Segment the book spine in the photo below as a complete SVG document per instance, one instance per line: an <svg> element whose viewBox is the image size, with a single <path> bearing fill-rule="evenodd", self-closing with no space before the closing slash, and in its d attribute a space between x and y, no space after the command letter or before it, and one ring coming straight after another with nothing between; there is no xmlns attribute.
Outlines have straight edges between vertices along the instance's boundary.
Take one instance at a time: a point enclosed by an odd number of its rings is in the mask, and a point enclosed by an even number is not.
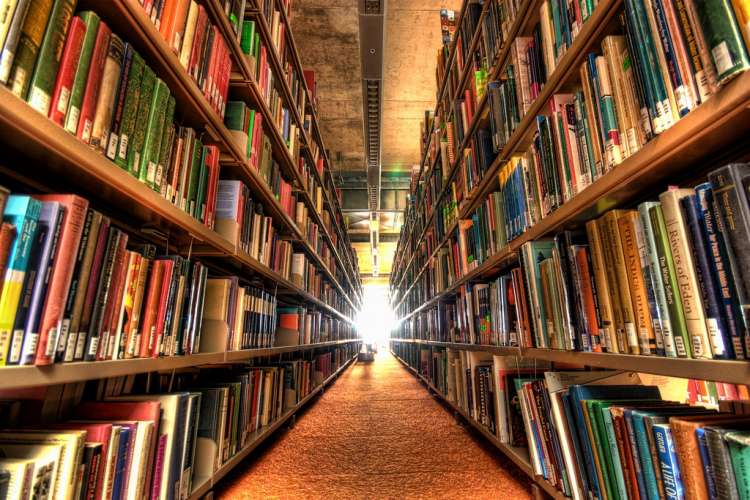
<svg viewBox="0 0 750 500"><path fill-rule="evenodd" d="M55 0L39 50L33 74L30 81L29 93L26 99L32 108L47 116L49 112L55 81L62 56L67 32L72 20L76 0Z"/></svg>
<svg viewBox="0 0 750 500"><path fill-rule="evenodd" d="M87 80L97 38L99 31L100 19L93 11L87 11L80 14L81 19L83 20L86 26L86 30L83 41L70 92L69 102L64 121L64 126L65 130L72 134L76 135L78 131L79 122L84 95L87 84Z"/></svg>
<svg viewBox="0 0 750 500"><path fill-rule="evenodd" d="M750 67L750 60L730 0L708 0L694 2L700 27L717 72L718 83L723 83Z"/></svg>
<svg viewBox="0 0 750 500"><path fill-rule="evenodd" d="M742 206L748 202L746 193L742 185L741 177L750 173L750 169L745 165L731 164L709 174L709 180L712 186L717 215L716 222L719 233L724 241L731 277L734 283L736 294L744 324L744 346L746 355L750 355L750 254L746 247L750 237L750 210Z"/></svg>
<svg viewBox="0 0 750 500"><path fill-rule="evenodd" d="M76 132L78 139L88 144L92 140L93 126L101 83L112 33L109 27L104 23L100 21L94 47L89 65L89 70L86 79L85 87L81 103L80 115Z"/></svg>
<svg viewBox="0 0 750 500"><path fill-rule="evenodd" d="M70 96L75 74L79 60L86 29L84 21L79 17L75 17L70 26L63 53L53 92L49 115L50 119L59 125L63 125L70 101Z"/></svg>
<svg viewBox="0 0 750 500"><path fill-rule="evenodd" d="M93 308L91 321L89 325L86 350L84 361L96 361L100 351L102 320L110 291L116 256L120 239L123 234L118 230L110 227L102 270L98 282L98 286L95 298L95 304Z"/></svg>
<svg viewBox="0 0 750 500"><path fill-rule="evenodd" d="M115 149L114 160L117 165L126 170L128 167L128 157L130 141L137 126L139 101L141 93L141 87L144 76L144 68L145 64L141 56L133 50L131 57L130 67L128 71L127 86L124 101L122 108L122 116L119 129L119 136L117 140L117 145Z"/></svg>
<svg viewBox="0 0 750 500"><path fill-rule="evenodd" d="M640 350L640 354L647 355L656 354L656 339L653 327L643 270L641 264L636 233L639 222L637 211L627 211L617 220L623 247L625 264L631 292L631 297Z"/></svg>
<svg viewBox="0 0 750 500"><path fill-rule="evenodd" d="M148 120L146 119L149 115L154 93L156 89L157 82L155 73L145 64L143 73L138 100L138 109L132 137L132 141L129 141L127 153L127 168L131 175L137 178L141 179L141 165L144 154L144 147L148 124Z"/></svg>
<svg viewBox="0 0 750 500"><path fill-rule="evenodd" d="M169 90L166 85L162 80L157 78L152 97L148 116L140 168L139 180L154 189L160 150L163 129L167 104L169 97Z"/></svg>
<svg viewBox="0 0 750 500"><path fill-rule="evenodd" d="M88 202L77 196L49 196L50 201L59 201L65 206L66 214L62 231L54 269L50 278L50 282L39 325L39 344L36 351L35 364L40 365L53 363L63 313L72 277L75 262L88 208ZM48 197L41 197L46 201Z"/></svg>
<svg viewBox="0 0 750 500"><path fill-rule="evenodd" d="M54 0L42 0L32 2L22 28L16 53L13 59L8 80L12 93L24 100L27 96L32 74L39 50L52 9Z"/></svg>
<svg viewBox="0 0 750 500"><path fill-rule="evenodd" d="M673 357L677 356L664 286L652 224L648 208L655 203L644 202L638 206L643 240L645 247L645 253L644 260L648 262L643 268L647 268L654 297L654 307L652 311L652 316L655 320L654 329L661 333L662 343L661 350L666 357ZM659 344L656 349L659 350Z"/></svg>
<svg viewBox="0 0 750 500"><path fill-rule="evenodd" d="M7 34L0 55L0 83L4 85L8 84L13 62L16 54L24 25L25 24L27 15L30 10L31 0L19 0L16 6L15 12L8 28Z"/></svg>
<svg viewBox="0 0 750 500"><path fill-rule="evenodd" d="M92 126L90 144L99 151L105 152L109 141L109 134L115 103L116 94L123 61L123 57L125 48L124 43L117 35L111 34L107 56L104 64Z"/></svg>
<svg viewBox="0 0 750 500"><path fill-rule="evenodd" d="M114 161L117 156L117 148L121 131L123 119L123 114L125 110L125 100L127 96L128 90L131 86L129 82L131 77L132 66L135 52L131 44L125 43L120 73L114 100L114 111L111 123L109 137L106 146L106 155L109 159ZM138 85L141 81L138 77Z"/></svg>
<svg viewBox="0 0 750 500"><path fill-rule="evenodd" d="M711 351L714 358L724 359L732 357L728 331L722 315L719 301L720 293L717 287L710 264L711 260L706 236L703 229L704 224L700 202L696 193L679 200L688 226L692 253L702 301L705 306L706 321Z"/></svg>
<svg viewBox="0 0 750 500"><path fill-rule="evenodd" d="M671 431L667 424L655 424L652 429L657 450L658 456L658 461L661 472L661 480L667 500L680 500L684 498L683 486Z"/></svg>
<svg viewBox="0 0 750 500"><path fill-rule="evenodd" d="M729 344L736 359L745 359L746 355L743 345L743 332L745 328L737 298L734 281L731 276L731 271L724 239L722 232L719 227L721 221L710 182L695 187L699 205L699 217L702 221L709 250L709 262L719 294L721 314L726 323L729 334Z"/></svg>

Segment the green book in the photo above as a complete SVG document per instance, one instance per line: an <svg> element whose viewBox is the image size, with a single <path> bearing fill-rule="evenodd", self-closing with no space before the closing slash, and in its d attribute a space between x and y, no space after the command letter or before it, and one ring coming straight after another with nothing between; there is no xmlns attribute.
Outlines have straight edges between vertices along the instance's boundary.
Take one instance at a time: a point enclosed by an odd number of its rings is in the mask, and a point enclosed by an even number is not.
<svg viewBox="0 0 750 500"><path fill-rule="evenodd" d="M127 158L127 169L133 175L139 179L141 170L141 160L146 134L147 120L142 118L148 115L156 82L156 78L155 74L151 68L144 64L142 79L138 98L137 111L131 137L128 146L126 154Z"/></svg>
<svg viewBox="0 0 750 500"><path fill-rule="evenodd" d="M39 50L36 64L30 82L29 91L26 100L32 107L46 116L48 115L57 74L61 60L67 32L72 19L75 8L75 0L55 0Z"/></svg>
<svg viewBox="0 0 750 500"><path fill-rule="evenodd" d="M717 72L719 83L729 79L750 67L750 60L733 9L732 2L728 0L704 0L695 2L699 23Z"/></svg>
<svg viewBox="0 0 750 500"><path fill-rule="evenodd" d="M249 159L251 158L252 152L254 125L256 115L256 111L252 109L249 110L248 131L248 139L246 153L246 158Z"/></svg>
<svg viewBox="0 0 750 500"><path fill-rule="evenodd" d="M117 165L124 169L128 168L127 156L130 139L135 129L138 116L139 99L144 72L144 68L145 64L142 58L137 52L133 52L132 60L128 78L126 94L123 109L120 128L120 134L117 149L114 160Z"/></svg>
<svg viewBox="0 0 750 500"><path fill-rule="evenodd" d="M157 169L153 189L160 193L164 178L165 172L169 165L169 160L174 140L175 129L174 124L174 117L176 101L174 96L170 95L167 101L160 144Z"/></svg>
<svg viewBox="0 0 750 500"><path fill-rule="evenodd" d="M163 127L167 104L169 97L169 90L167 86L161 79L157 78L151 98L148 114L140 115L144 117L147 116L145 137L141 157L139 179L150 187L154 188L154 185L159 158Z"/></svg>
<svg viewBox="0 0 750 500"><path fill-rule="evenodd" d="M78 15L84 22L86 26L86 30L78 63L71 91L69 107L66 113L65 122L64 126L65 130L73 134L77 133L81 109L83 101L91 59L95 44L100 22L98 15L92 11L85 11Z"/></svg>
<svg viewBox="0 0 750 500"><path fill-rule="evenodd" d="M32 0L18 0L13 16L8 22L8 27L5 40L1 47L0 56L0 81L3 85L7 84L15 55L29 8Z"/></svg>
<svg viewBox="0 0 750 500"><path fill-rule="evenodd" d="M195 218L196 214L196 192L198 187L199 177L201 173L201 165L203 150L202 142L197 137L194 142L193 158L191 163L190 174L186 199L186 212Z"/></svg>
<svg viewBox="0 0 750 500"><path fill-rule="evenodd" d="M195 212L194 217L202 222L205 214L204 206L206 195L206 189L208 177L208 169L207 165L211 149L205 146L202 149L200 163L198 182L195 195Z"/></svg>
<svg viewBox="0 0 750 500"><path fill-rule="evenodd" d="M725 438L731 459L733 469L738 492L740 500L750 500L750 431L734 431L726 434Z"/></svg>
<svg viewBox="0 0 750 500"><path fill-rule="evenodd" d="M19 97L25 99L27 94L31 77L45 30L52 10L53 0L39 0L31 2L21 33L15 55L12 62L9 80L11 91Z"/></svg>
<svg viewBox="0 0 750 500"><path fill-rule="evenodd" d="M270 140L266 135L263 138L262 152L260 168L260 174L265 183L270 186L270 182L273 163L272 148Z"/></svg>
<svg viewBox="0 0 750 500"><path fill-rule="evenodd" d="M248 21L244 21L243 23L241 35L241 43L240 43L243 54L247 56L253 55L253 50L255 39L255 23L252 19Z"/></svg>
<svg viewBox="0 0 750 500"><path fill-rule="evenodd" d="M678 283L669 242L667 238L667 232L661 204L651 206L648 210L656 248L660 273L661 273L664 291L677 357L689 357L690 350L686 323L682 304L678 290Z"/></svg>

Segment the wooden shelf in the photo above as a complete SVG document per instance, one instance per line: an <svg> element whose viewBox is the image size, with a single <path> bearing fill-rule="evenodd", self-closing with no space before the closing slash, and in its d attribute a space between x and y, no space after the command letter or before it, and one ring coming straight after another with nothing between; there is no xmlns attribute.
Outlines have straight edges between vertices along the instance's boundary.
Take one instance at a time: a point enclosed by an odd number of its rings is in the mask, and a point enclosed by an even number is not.
<svg viewBox="0 0 750 500"><path fill-rule="evenodd" d="M484 426L471 417L465 410L445 397L439 389L433 385L431 381L422 375L392 351L391 351L395 358L400 362L418 379L425 385L429 392L433 393L439 400L442 403L455 413L458 414L486 439L508 458L523 472L532 479L536 485L540 487L552 498L562 500L570 500L564 495L559 491L549 482L541 476L535 474L531 465L528 449L521 447L516 447L510 446L502 442Z"/></svg>
<svg viewBox="0 0 750 500"><path fill-rule="evenodd" d="M359 339L352 339L297 346L212 353L201 353L185 356L179 356L87 362L59 363L46 366L8 366L0 368L0 389L11 389L35 386L68 383L157 371L172 370L211 364L234 362L253 358L334 346L349 343L361 342Z"/></svg>
<svg viewBox="0 0 750 500"><path fill-rule="evenodd" d="M739 384L747 384L750 379L750 363L746 361L730 360L713 360L674 358L621 354L597 353L536 348L501 347L495 346L432 341L415 339L399 339L391 338L392 342L408 343L464 350L486 352L498 355L516 356L553 362L575 364L586 366L622 370L691 379L696 379Z"/></svg>
<svg viewBox="0 0 750 500"><path fill-rule="evenodd" d="M288 410L279 418L269 425L257 430L251 435L249 443L218 468L211 477L202 479L199 483L195 485L189 499L192 500L198 500L208 493L230 471L241 462L261 444L271 436L293 416L297 413L309 402L329 385L337 379L339 375L351 365L357 359L356 355L348 360L320 385L315 388L306 396L293 408Z"/></svg>

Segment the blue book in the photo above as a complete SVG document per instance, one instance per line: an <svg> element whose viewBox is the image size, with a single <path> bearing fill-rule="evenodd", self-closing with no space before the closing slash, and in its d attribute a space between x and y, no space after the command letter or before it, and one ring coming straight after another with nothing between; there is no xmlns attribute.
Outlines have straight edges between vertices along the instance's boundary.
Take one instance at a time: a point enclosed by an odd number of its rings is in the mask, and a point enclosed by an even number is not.
<svg viewBox="0 0 750 500"><path fill-rule="evenodd" d="M736 359L745 359L743 344L743 338L745 334L745 326L741 320L742 317L733 279L727 279L730 268L724 238L716 223L717 209L714 200L713 189L711 183L703 183L695 187L696 194L700 208L700 218L711 258L709 262L714 277L717 294L722 310L722 316L725 321L730 339L729 345Z"/></svg>
<svg viewBox="0 0 750 500"><path fill-rule="evenodd" d="M688 241L690 245L696 266L696 272L703 301L705 305L706 320L713 357L720 359L728 359L733 357L729 333L723 316L719 298L720 292L711 267L712 258L710 254L702 220L703 213L697 194L684 197L680 201L681 206L689 231Z"/></svg>
<svg viewBox="0 0 750 500"><path fill-rule="evenodd" d="M129 455L130 449L130 439L132 434L134 434L134 429L127 425L117 425L120 426L120 434L118 448L116 453L115 472L113 480L112 495L112 500L119 500L124 498L124 488L127 483Z"/></svg>
<svg viewBox="0 0 750 500"><path fill-rule="evenodd" d="M705 434L705 429L702 427L698 427L695 432L698 443L698 447L702 462L705 480L709 497L712 500L718 500L718 493L714 479L714 475L712 470L712 466Z"/></svg>
<svg viewBox="0 0 750 500"><path fill-rule="evenodd" d="M27 195L10 195L8 199L3 217L3 221L13 225L16 229L15 237L11 246L0 298L0 366L5 365L10 348L11 335L14 324L17 309L21 299L25 275L31 256L31 252L37 231L38 221L42 203Z"/></svg>
<svg viewBox="0 0 750 500"><path fill-rule="evenodd" d="M659 399L660 395L658 387L654 386L628 385L606 385L598 386L574 385L569 388L570 401L576 427L578 427L578 436L586 467L586 473L588 480L588 486L595 498L603 498L603 486L598 482L595 465L593 461L594 446L590 441L588 433L582 404L584 400L625 398L632 399Z"/></svg>
<svg viewBox="0 0 750 500"><path fill-rule="evenodd" d="M58 244L65 215L65 207L58 202L42 202L39 222L47 227L46 232L40 253L38 270L30 299L28 314L22 327L23 347L21 351L20 364L33 364L39 333L39 323L52 271L54 267ZM16 328L22 328L17 323Z"/></svg>
<svg viewBox="0 0 750 500"><path fill-rule="evenodd" d="M670 427L668 423L660 423L654 425L652 429L657 451L661 473L661 479L666 499L669 500L684 500L684 491L680 473L679 466Z"/></svg>

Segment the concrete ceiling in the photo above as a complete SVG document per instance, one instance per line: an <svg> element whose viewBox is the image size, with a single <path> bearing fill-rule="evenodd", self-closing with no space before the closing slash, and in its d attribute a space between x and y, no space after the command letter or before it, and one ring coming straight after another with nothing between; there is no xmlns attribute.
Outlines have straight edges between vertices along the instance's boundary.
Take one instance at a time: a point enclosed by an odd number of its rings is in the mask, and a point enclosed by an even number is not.
<svg viewBox="0 0 750 500"><path fill-rule="evenodd" d="M315 71L319 114L322 134L336 170L365 172L365 153L363 137L362 85L359 49L358 0L297 0L293 3L292 28L304 67ZM434 108L436 91L435 72L438 50L441 45L440 8L460 9L461 0L387 0L386 5L382 116L381 154L383 171L408 171L420 161L420 125L426 110ZM368 244L357 244L361 272L365 274L370 267L362 264L373 261ZM384 273L390 272L394 246L379 252L380 270ZM381 232L398 232L402 216L380 220ZM363 207L363 213L351 216L352 222L367 217L367 207ZM362 229L353 224L352 231Z"/></svg>

